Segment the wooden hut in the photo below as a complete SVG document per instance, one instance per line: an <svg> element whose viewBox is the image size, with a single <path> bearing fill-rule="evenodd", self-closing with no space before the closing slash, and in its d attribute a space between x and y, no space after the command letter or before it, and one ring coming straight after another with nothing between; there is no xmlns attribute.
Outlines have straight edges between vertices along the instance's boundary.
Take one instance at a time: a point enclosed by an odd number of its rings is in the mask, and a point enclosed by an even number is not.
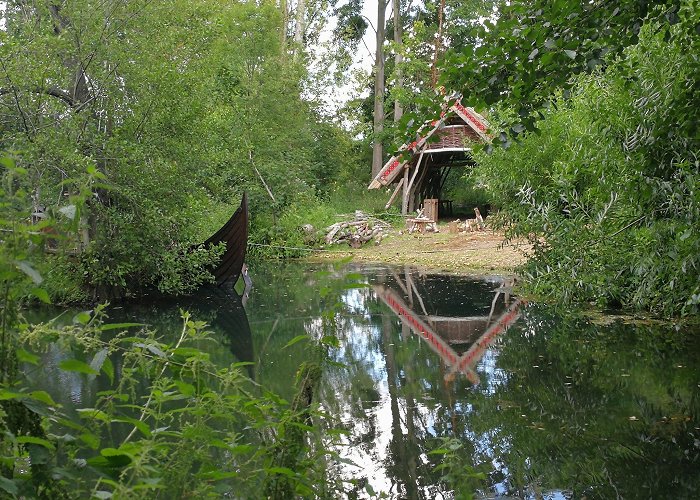
<svg viewBox="0 0 700 500"><path fill-rule="evenodd" d="M396 184L392 195L386 207L391 205L400 193L402 193L402 215L414 211L423 200L438 200L431 203L439 204L445 208L450 208L450 200L440 200L440 194L446 179L453 167L472 166L471 146L477 142L486 142L490 140L488 133L489 125L485 118L471 108L463 106L458 100L442 112L439 119L425 123L419 130L415 141L405 143L400 149L398 153L390 158L370 184L368 190ZM437 212L430 211L430 216L437 222Z"/></svg>

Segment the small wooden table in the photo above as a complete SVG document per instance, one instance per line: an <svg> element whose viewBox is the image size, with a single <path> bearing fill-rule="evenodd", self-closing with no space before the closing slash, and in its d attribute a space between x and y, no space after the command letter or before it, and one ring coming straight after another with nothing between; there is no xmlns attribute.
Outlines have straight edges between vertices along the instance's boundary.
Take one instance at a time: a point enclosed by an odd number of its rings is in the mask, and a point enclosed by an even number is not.
<svg viewBox="0 0 700 500"><path fill-rule="evenodd" d="M425 233L426 231L431 230L436 232L437 228L436 224L432 219L425 217L420 217L416 218L411 218L407 219L409 226L409 235L417 230L421 233Z"/></svg>

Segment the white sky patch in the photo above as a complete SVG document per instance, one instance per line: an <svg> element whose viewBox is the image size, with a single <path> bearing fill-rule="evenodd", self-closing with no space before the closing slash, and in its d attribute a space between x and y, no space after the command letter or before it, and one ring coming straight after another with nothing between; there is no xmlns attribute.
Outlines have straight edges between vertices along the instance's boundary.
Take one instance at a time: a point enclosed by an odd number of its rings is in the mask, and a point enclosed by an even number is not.
<svg viewBox="0 0 700 500"><path fill-rule="evenodd" d="M362 71L368 74L371 73L374 65L376 45L376 33L375 29L377 22L377 0L364 0L361 13L368 25L362 40L358 44L353 57L353 63L346 75L344 84L340 86L334 86L320 97L331 115L335 115L338 110L351 99L369 94L368 89L358 95L356 82L352 72ZM321 56L325 50L324 46L333 41L333 31L337 24L337 19L331 18L321 33L318 47L309 47L310 52L316 52ZM310 63L312 72L316 72L326 69L318 67L321 57L315 57ZM390 15L390 3L386 11Z"/></svg>

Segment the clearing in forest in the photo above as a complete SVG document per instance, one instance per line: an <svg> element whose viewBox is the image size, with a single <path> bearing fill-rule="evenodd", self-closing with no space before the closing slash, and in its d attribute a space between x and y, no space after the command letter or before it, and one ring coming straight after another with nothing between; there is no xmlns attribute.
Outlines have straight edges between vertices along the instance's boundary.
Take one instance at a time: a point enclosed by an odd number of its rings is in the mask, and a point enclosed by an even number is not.
<svg viewBox="0 0 700 500"><path fill-rule="evenodd" d="M490 230L454 233L449 233L447 223L437 225L440 232L416 233L410 234L406 231L392 230L378 245L371 241L359 249L334 247L328 251L315 254L311 259L315 261L334 260L349 256L353 256L353 261L395 264L406 264L437 271L443 271L467 274L513 274L517 266L525 262L526 258L525 252L530 248L526 245L504 244L504 237L502 232Z"/></svg>

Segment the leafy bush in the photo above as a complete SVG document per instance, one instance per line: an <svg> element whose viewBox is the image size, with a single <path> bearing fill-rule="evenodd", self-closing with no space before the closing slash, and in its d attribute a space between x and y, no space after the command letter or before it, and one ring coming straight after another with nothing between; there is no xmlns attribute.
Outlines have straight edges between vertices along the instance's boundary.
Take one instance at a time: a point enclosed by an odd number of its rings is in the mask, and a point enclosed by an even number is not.
<svg viewBox="0 0 700 500"><path fill-rule="evenodd" d="M525 134L516 146L477 156L479 165L474 174L476 181L484 185L495 201L507 208L510 217L509 236L528 239L533 245L533 257L524 269L532 291L557 299L650 310L660 315L697 314L700 303L700 233L700 199L697 188L700 175L697 138L676 123L679 118L697 114L697 108L690 108L694 64L684 37L674 37L671 44L663 36L647 26L642 32L639 45L629 49L625 59L612 61L606 72L578 78L572 99L557 99L537 133Z"/></svg>

